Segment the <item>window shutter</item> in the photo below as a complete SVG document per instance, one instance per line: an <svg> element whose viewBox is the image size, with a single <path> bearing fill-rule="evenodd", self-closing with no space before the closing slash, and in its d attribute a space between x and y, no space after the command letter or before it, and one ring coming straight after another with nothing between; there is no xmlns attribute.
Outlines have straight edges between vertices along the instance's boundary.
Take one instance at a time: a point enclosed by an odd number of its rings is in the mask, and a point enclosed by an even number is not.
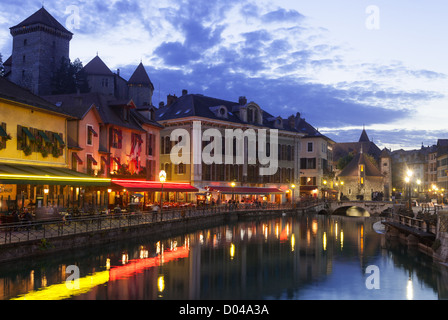
<svg viewBox="0 0 448 320"><path fill-rule="evenodd" d="M113 145L113 137L114 131L113 133L113 128L109 128L109 147L112 147Z"/></svg>
<svg viewBox="0 0 448 320"><path fill-rule="evenodd" d="M123 140L122 134L122 130L119 130L118 144L118 148L121 149L122 147L122 138Z"/></svg>
<svg viewBox="0 0 448 320"><path fill-rule="evenodd" d="M23 141L22 127L21 125L17 125L17 150L22 150L23 148L23 144L22 139Z"/></svg>

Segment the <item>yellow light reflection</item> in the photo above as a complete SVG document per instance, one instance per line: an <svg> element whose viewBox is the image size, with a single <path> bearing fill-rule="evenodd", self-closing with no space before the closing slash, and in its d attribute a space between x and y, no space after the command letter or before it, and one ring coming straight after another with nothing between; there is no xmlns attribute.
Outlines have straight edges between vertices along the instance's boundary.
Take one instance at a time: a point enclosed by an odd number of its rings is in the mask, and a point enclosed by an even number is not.
<svg viewBox="0 0 448 320"><path fill-rule="evenodd" d="M324 232L323 235L323 250L326 251L327 241L326 232Z"/></svg>
<svg viewBox="0 0 448 320"><path fill-rule="evenodd" d="M164 291L165 287L164 275L160 275L158 278L157 283L158 290L161 294Z"/></svg>
<svg viewBox="0 0 448 320"><path fill-rule="evenodd" d="M233 260L235 253L235 245L232 243L231 242L230 249L230 256L231 260Z"/></svg>
<svg viewBox="0 0 448 320"><path fill-rule="evenodd" d="M318 225L317 220L313 220L312 223L312 231L313 235L316 235L317 233Z"/></svg>
<svg viewBox="0 0 448 320"><path fill-rule="evenodd" d="M294 251L295 249L295 236L293 233L291 236L291 251Z"/></svg>
<svg viewBox="0 0 448 320"><path fill-rule="evenodd" d="M342 228L341 231L340 236L341 240L340 238L341 247L341 251L343 248L344 234Z"/></svg>
<svg viewBox="0 0 448 320"><path fill-rule="evenodd" d="M105 283L109 281L109 270L101 272L95 273L79 279L79 288L71 288L69 289L66 283L55 284L45 288L39 290L33 291L11 300L60 300L69 298L73 296L88 292L94 287Z"/></svg>

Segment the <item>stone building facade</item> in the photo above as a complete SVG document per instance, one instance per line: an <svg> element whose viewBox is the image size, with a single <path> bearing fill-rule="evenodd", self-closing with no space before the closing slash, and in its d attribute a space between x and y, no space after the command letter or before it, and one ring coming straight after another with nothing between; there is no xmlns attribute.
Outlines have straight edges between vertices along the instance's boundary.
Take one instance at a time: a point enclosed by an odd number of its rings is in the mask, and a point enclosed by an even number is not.
<svg viewBox="0 0 448 320"><path fill-rule="evenodd" d="M67 30L57 21L42 6L42 8L20 23L15 26L10 28L10 32L13 37L13 46L11 58L11 72L7 75L9 80L19 85L28 89L33 93L37 95L46 95L51 94L51 80L54 73L60 65L62 58L69 60L69 43L73 34Z"/></svg>

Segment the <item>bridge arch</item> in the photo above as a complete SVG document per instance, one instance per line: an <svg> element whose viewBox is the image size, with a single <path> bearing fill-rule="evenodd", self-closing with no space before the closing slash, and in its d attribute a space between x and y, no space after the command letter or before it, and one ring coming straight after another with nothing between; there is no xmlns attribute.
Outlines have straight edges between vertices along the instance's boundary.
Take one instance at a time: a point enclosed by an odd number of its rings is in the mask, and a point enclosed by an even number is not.
<svg viewBox="0 0 448 320"><path fill-rule="evenodd" d="M367 217L371 216L370 212L364 208L357 206L341 206L332 212L332 215L341 215L355 217Z"/></svg>
<svg viewBox="0 0 448 320"><path fill-rule="evenodd" d="M393 207L393 202L371 201L340 201L338 202L333 202L330 204L328 212L332 214L337 213L343 210L348 210L352 209L348 215L359 216L375 216L379 215L386 210Z"/></svg>

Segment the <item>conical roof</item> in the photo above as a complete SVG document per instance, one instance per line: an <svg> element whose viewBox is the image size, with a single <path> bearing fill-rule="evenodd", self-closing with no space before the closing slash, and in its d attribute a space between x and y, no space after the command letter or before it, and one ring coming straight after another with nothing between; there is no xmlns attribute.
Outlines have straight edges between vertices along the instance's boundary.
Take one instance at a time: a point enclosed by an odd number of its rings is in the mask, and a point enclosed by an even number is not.
<svg viewBox="0 0 448 320"><path fill-rule="evenodd" d="M14 30L18 29L22 30L25 26L26 27L33 25L41 24L46 26L60 31L64 33L68 33L70 35L74 35L69 31L61 24L43 7L40 9L17 25L10 28L12 34Z"/></svg>
<svg viewBox="0 0 448 320"><path fill-rule="evenodd" d="M100 59L98 55L97 56L93 58L90 62L85 65L84 70L87 74L96 75L113 75L112 71L108 68L106 64Z"/></svg>
<svg viewBox="0 0 448 320"><path fill-rule="evenodd" d="M136 85L141 85L153 87L153 85L142 63L140 63L130 78L128 82L129 84Z"/></svg>
<svg viewBox="0 0 448 320"><path fill-rule="evenodd" d="M355 155L355 156L346 166L340 173L338 176L344 177L353 176L358 176L359 164L363 164L365 168L365 175L368 177L381 177L383 176L379 169L368 159L366 157L364 153L360 152Z"/></svg>
<svg viewBox="0 0 448 320"><path fill-rule="evenodd" d="M370 141L365 129L364 128L360 137L359 142L370 142Z"/></svg>

